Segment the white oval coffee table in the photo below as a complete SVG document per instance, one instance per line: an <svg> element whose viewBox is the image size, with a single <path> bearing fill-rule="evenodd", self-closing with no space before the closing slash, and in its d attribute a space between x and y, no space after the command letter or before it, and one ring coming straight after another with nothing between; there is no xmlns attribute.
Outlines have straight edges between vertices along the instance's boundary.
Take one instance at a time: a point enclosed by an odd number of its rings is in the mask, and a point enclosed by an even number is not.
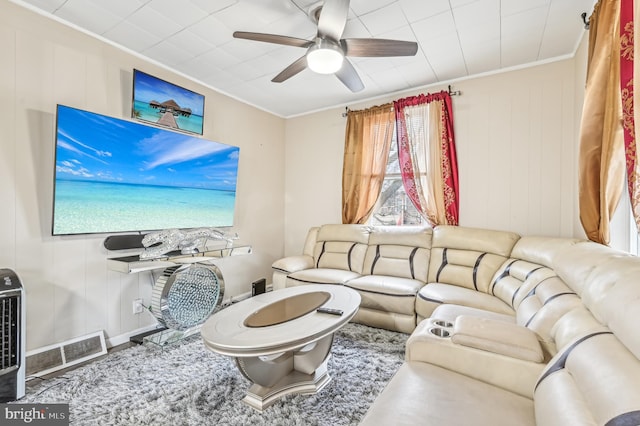
<svg viewBox="0 0 640 426"><path fill-rule="evenodd" d="M327 369L334 333L354 316L360 304L360 295L355 291L344 286L315 284L282 289L256 296L224 309L211 316L203 325L200 330L205 346L212 351L233 357L240 372L252 383L243 401L252 407L261 411L283 396L294 393L312 394L321 390L331 380ZM343 312L338 314L318 312L318 308L330 308Z"/></svg>

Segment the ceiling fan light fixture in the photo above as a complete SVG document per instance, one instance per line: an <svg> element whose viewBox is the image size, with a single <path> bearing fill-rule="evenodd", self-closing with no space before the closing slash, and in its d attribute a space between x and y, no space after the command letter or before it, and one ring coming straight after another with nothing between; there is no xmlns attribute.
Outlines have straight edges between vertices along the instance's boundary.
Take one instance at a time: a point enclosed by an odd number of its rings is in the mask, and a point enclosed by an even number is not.
<svg viewBox="0 0 640 426"><path fill-rule="evenodd" d="M314 72L322 74L331 74L337 72L342 66L344 58L344 54L341 48L334 43L333 43L320 39L317 43L310 47L306 55L307 63L308 67Z"/></svg>

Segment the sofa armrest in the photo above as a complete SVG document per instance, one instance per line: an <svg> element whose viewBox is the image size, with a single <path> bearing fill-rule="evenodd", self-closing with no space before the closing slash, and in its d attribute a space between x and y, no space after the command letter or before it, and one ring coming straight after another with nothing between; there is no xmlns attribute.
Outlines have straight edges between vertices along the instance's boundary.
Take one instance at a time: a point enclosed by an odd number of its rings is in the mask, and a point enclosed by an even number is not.
<svg viewBox="0 0 640 426"><path fill-rule="evenodd" d="M429 318L422 321L414 331L407 342L405 360L411 362L424 362L450 370L515 393L532 400L535 384L545 365L544 363L538 363L454 343L451 338L454 324L448 323L440 326L440 320Z"/></svg>
<svg viewBox="0 0 640 426"><path fill-rule="evenodd" d="M485 318L462 315L456 318L451 336L451 340L453 343L528 361L539 363L543 362L544 358L543 351L535 333L527 328L513 323Z"/></svg>
<svg viewBox="0 0 640 426"><path fill-rule="evenodd" d="M287 276L291 273L307 269L314 268L314 260L312 256L306 255L300 255L298 256L292 256L283 258L276 261L272 264L273 273L272 282L273 290L284 289L286 286Z"/></svg>
<svg viewBox="0 0 640 426"><path fill-rule="evenodd" d="M290 273L302 270L309 269L314 267L314 261L313 257L306 255L301 255L297 256L292 256L283 258L276 261L272 264L272 268L276 271L289 275Z"/></svg>

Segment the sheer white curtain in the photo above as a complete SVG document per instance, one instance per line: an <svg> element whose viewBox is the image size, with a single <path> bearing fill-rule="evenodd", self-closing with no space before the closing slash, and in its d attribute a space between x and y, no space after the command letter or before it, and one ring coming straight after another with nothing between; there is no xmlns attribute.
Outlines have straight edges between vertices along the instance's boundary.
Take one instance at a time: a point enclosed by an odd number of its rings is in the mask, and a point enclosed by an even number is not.
<svg viewBox="0 0 640 426"><path fill-rule="evenodd" d="M413 146L408 152L411 158L413 181L415 186L416 194L422 208L421 212L427 221L433 224L438 223L443 223L447 220L443 211L438 212L436 205L436 194L441 194L443 190L441 177L440 146L440 135L439 116L440 106L435 102L403 108L403 112L406 125L408 139Z"/></svg>
<svg viewBox="0 0 640 426"><path fill-rule="evenodd" d="M399 162L406 193L416 208L431 225L445 224L458 225L458 186L457 165L450 104L450 96L445 92L435 94L423 95L399 100L395 102Z"/></svg>

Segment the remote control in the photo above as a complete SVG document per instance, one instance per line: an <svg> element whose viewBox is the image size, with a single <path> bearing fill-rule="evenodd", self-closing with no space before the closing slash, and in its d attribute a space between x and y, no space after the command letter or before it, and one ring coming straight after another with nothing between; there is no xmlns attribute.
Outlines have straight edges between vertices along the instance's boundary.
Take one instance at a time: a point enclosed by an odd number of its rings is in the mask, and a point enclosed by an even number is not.
<svg viewBox="0 0 640 426"><path fill-rule="evenodd" d="M343 311L339 309L324 307L319 307L318 309L317 307L317 312L321 313L325 313L334 315L341 316L343 313Z"/></svg>

